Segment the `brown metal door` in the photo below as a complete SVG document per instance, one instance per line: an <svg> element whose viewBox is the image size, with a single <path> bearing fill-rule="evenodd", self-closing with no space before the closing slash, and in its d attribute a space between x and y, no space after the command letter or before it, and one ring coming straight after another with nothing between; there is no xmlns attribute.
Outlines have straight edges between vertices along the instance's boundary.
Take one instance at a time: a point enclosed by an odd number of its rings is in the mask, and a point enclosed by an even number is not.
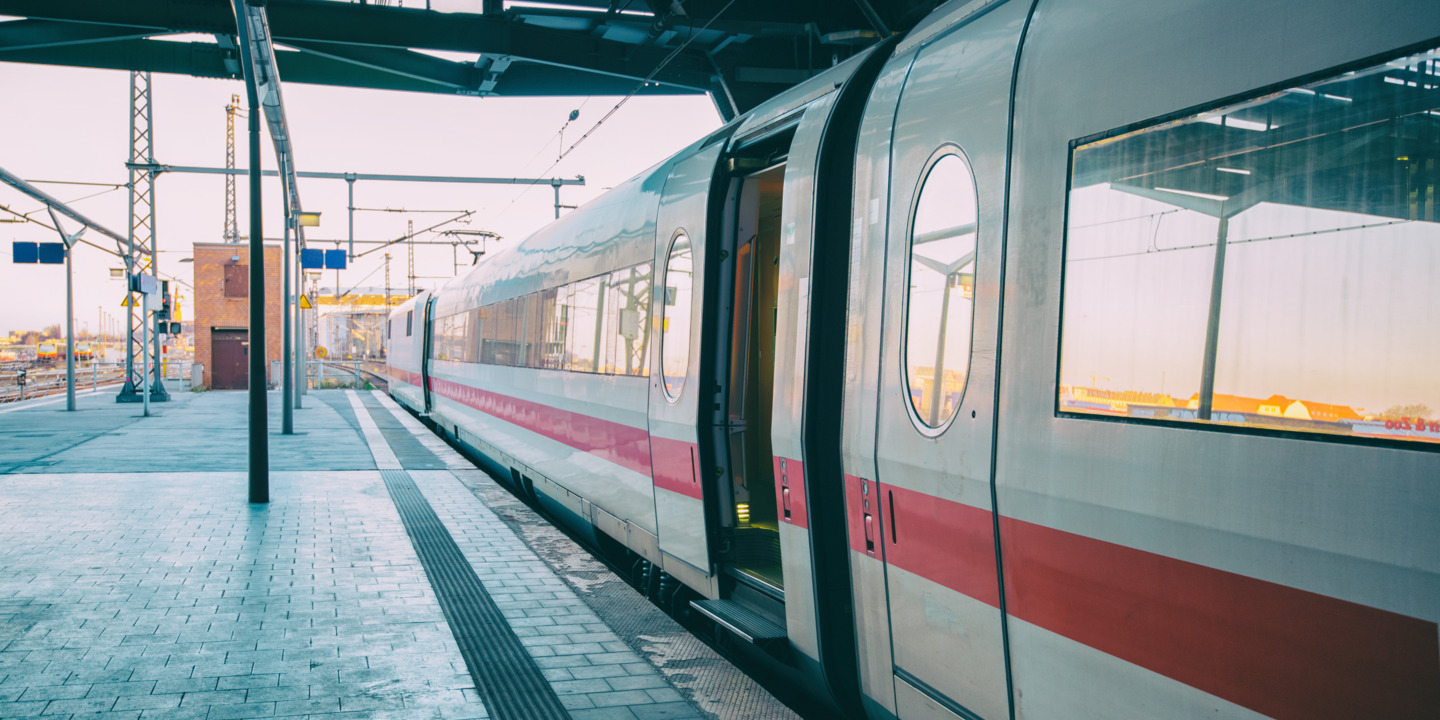
<svg viewBox="0 0 1440 720"><path fill-rule="evenodd" d="M212 331L212 361L214 365L211 385L213 389L248 389L247 361L248 357L248 330L220 330Z"/></svg>

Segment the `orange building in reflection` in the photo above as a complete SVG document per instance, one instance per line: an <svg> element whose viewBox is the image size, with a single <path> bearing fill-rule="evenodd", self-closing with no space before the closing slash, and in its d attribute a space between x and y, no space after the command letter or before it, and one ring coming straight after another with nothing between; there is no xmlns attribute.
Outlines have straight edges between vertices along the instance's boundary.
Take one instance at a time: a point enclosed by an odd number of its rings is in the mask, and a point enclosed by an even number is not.
<svg viewBox="0 0 1440 720"><path fill-rule="evenodd" d="M1361 416L1353 409L1348 406L1329 404L1305 400L1294 400L1281 395L1273 395L1266 399L1262 399L1216 393L1213 397L1212 409L1217 412L1232 412L1326 422L1337 422L1343 420L1362 420ZM1189 400L1186 407L1193 410L1199 408L1199 394L1195 393Z"/></svg>

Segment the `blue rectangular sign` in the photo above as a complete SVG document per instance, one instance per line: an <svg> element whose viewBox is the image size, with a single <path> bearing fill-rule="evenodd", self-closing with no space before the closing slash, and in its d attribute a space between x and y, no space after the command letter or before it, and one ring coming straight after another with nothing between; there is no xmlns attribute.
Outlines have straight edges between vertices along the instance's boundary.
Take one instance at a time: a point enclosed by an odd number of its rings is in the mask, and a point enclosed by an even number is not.
<svg viewBox="0 0 1440 720"><path fill-rule="evenodd" d="M302 249L300 252L302 269L324 269L324 249L315 249Z"/></svg>
<svg viewBox="0 0 1440 720"><path fill-rule="evenodd" d="M65 260L65 247L63 243L38 243L38 259L40 264L64 264Z"/></svg>
<svg viewBox="0 0 1440 720"><path fill-rule="evenodd" d="M34 242L13 242L13 262L18 263L33 264L38 262L38 245Z"/></svg>
<svg viewBox="0 0 1440 720"><path fill-rule="evenodd" d="M339 249L334 250L325 250L325 266L327 269L340 270L345 269L347 259L345 250Z"/></svg>

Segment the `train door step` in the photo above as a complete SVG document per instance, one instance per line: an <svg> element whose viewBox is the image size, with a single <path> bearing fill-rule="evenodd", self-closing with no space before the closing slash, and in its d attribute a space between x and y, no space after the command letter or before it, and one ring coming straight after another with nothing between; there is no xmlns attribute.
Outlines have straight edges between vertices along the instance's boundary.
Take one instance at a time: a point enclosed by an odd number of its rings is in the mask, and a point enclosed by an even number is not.
<svg viewBox="0 0 1440 720"><path fill-rule="evenodd" d="M744 606L732 601L723 599L692 600L691 606L699 612L735 634L744 640L773 654L786 647L788 637L786 629Z"/></svg>

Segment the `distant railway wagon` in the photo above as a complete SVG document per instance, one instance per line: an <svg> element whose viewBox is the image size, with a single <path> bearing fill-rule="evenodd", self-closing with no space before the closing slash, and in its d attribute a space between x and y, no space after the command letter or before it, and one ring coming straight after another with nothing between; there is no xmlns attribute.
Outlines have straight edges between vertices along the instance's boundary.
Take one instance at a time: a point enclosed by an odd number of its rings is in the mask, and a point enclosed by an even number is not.
<svg viewBox="0 0 1440 720"><path fill-rule="evenodd" d="M54 364L63 361L64 357L63 345L55 342L42 342L37 346L36 355L36 361L40 364Z"/></svg>
<svg viewBox="0 0 1440 720"><path fill-rule="evenodd" d="M393 396L602 551L631 563L647 595L672 611L698 613L842 717L879 719L1440 718L1440 216L1440 2L1315 0L974 0L945 3L919 25L813 77L390 315L387 359Z"/></svg>
<svg viewBox="0 0 1440 720"><path fill-rule="evenodd" d="M38 344L36 352L36 361L40 364L63 364L65 360L65 349L67 345L64 341L48 341ZM75 359L81 361L87 361L94 358L94 351L92 343L76 343L74 353Z"/></svg>

